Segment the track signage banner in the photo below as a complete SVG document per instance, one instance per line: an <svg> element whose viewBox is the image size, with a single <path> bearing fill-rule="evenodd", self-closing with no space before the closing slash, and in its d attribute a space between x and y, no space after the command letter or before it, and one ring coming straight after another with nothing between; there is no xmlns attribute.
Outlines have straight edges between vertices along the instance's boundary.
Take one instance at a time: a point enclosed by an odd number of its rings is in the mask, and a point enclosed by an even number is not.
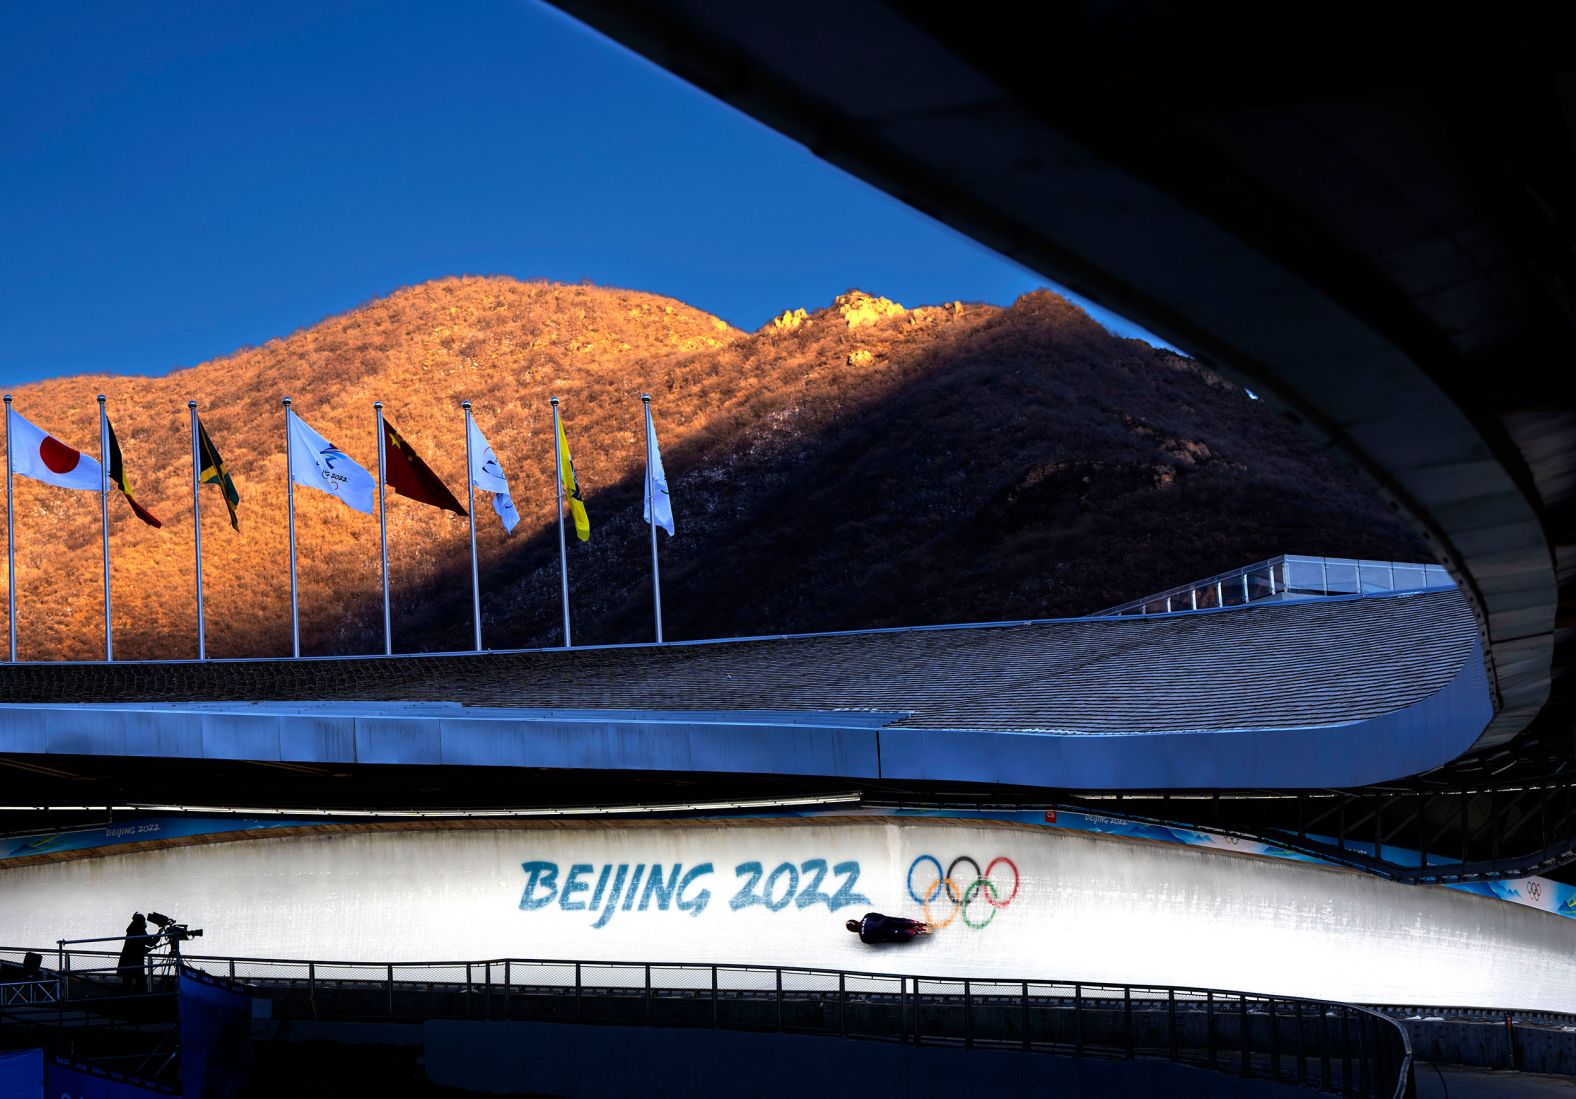
<svg viewBox="0 0 1576 1099"><path fill-rule="evenodd" d="M604 863L533 860L520 864L526 880L518 907L525 913L576 913L594 930L604 929L617 915L623 920L672 911L699 918L710 909L721 915L761 910L767 913L848 913L861 916L877 903L859 888L864 868L858 859L835 860L817 856L800 861L751 858L722 868L710 860L697 863ZM910 862L894 906L942 931L955 924L981 931L1016 898L1022 882L1015 861L1001 854L984 864L966 853L943 858L927 852L918 855ZM886 903L892 907L891 889L886 889Z"/></svg>

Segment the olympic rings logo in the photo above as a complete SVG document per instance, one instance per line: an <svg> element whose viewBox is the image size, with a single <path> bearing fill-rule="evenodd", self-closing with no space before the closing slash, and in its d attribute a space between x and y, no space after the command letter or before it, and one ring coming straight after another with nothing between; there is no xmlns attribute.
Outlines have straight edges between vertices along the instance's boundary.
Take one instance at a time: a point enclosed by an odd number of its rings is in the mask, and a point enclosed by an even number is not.
<svg viewBox="0 0 1576 1099"><path fill-rule="evenodd" d="M925 922L934 930L940 930L961 919L963 924L974 930L982 930L990 924L1000 910L1008 907L1019 893L1020 875L1015 863L1004 855L992 859L983 870L975 859L966 855L958 856L943 870L940 859L926 853L916 858L907 870L906 885L910 897L923 908ZM933 903L939 908L944 897L951 910L942 918L932 910ZM916 879L916 871L926 863L934 868L934 874L922 874ZM958 874L959 866L972 867L972 879ZM1011 876L1010 890L1006 884L1007 871Z"/></svg>

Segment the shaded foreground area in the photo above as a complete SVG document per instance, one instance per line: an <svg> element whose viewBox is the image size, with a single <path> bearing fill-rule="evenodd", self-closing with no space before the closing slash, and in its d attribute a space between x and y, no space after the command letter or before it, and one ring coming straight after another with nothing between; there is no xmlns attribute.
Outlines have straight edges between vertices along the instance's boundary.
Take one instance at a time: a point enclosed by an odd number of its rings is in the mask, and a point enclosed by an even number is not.
<svg viewBox="0 0 1576 1099"><path fill-rule="evenodd" d="M427 1075L439 1082L493 1092L540 1081L549 1094L589 1094L618 1089L631 1068L549 1052L651 1044L743 1062L761 1042L706 1034L733 1031L861 1039L905 1048L900 1060L854 1047L811 1044L800 1050L842 1065L844 1077L880 1070L992 1071L1016 1094L1054 1068L1017 1059L976 1064L986 1053L1008 1052L1188 1066L1230 1076L1369 1097L1400 1095L1410 1080L1410 1051L1404 1029L1374 1011L1333 1003L1205 990L1029 981L981 981L771 967L506 961L391 965L192 958L189 962L266 1002L264 1037L276 1045L293 1037L422 1045ZM36 977L33 992L53 986L52 1002L12 1011L10 1035L20 1026L47 1034L50 1012L88 1032L118 1021L117 1046L126 1045L125 1027L158 1029L158 995L127 1002L114 994L113 954L72 951L65 968ZM683 1094L679 1081L657 1080L644 1090L654 1095ZM1132 1075L1131 1089L1153 1071L1105 1073L1107 1087ZM353 1024L416 1022L421 1027L358 1031ZM786 1081L761 1081L760 1095L785 1094ZM383 1073L406 1076L397 1056Z"/></svg>
<svg viewBox="0 0 1576 1099"><path fill-rule="evenodd" d="M1576 1094L1576 1080L1568 1076L1473 1068L1463 1066L1418 1063L1415 1070L1416 1092L1419 1099L1568 1099Z"/></svg>

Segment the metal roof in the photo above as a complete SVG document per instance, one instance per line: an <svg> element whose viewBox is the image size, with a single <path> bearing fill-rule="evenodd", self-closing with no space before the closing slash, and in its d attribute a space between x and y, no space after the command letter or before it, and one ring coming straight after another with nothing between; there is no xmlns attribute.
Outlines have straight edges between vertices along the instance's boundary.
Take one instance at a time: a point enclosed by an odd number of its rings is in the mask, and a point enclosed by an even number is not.
<svg viewBox="0 0 1576 1099"><path fill-rule="evenodd" d="M266 661L21 665L0 668L0 687L11 704L0 712L0 763L14 756L136 760L236 760L275 764L526 768L548 770L813 777L888 783L955 782L1086 789L1352 786L1417 773L1451 760L1478 736L1493 713L1471 609L1458 592L1450 591L1268 604L1159 617L1086 619L669 645L457 655Z"/></svg>
<svg viewBox="0 0 1576 1099"><path fill-rule="evenodd" d="M1325 599L1148 618L1056 620L1022 624L829 634L740 641L459 655L260 661L23 665L0 668L0 684L9 703L86 702L298 702L305 700L462 703L469 708L528 708L536 711L743 712L789 721L794 713L873 711L891 714L893 727L1109 734L1337 725L1401 709L1439 691L1474 653L1476 633L1469 606L1456 591L1384 597Z"/></svg>

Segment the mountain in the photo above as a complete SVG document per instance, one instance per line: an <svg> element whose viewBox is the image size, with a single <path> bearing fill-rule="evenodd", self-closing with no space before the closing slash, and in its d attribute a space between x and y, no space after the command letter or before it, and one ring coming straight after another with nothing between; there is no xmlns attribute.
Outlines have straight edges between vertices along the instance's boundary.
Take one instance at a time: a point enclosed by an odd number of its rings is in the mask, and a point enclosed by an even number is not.
<svg viewBox="0 0 1576 1099"><path fill-rule="evenodd" d="M290 651L282 395L306 421L363 465L376 469L373 401L464 501L464 398L509 474L522 523L507 539L482 493L476 512L486 644L498 648L561 642L550 395L558 396L593 525L590 543L568 542L576 644L650 639L649 539L639 513L643 479L640 392L650 392L677 515L678 537L660 536L668 639L1079 614L1282 552L1424 559L1424 545L1340 462L1242 390L1189 359L1106 331L1062 297L1037 291L1006 307L958 303L912 309L853 290L820 311L790 310L751 334L671 298L611 288L466 276L415 285L267 344L158 378L87 376L50 380L16 390L16 409L66 442L96 454L96 393L105 393L136 497L165 521L162 530L142 525L118 495L109 501L117 658L188 657L195 648L188 399L194 399L241 492L240 533L231 531L216 489L202 488L205 593L210 656L276 655ZM16 478L18 626L23 659L95 658L103 653L99 514L95 496ZM295 493L303 653L380 651L378 522L307 488ZM471 636L467 521L390 494L389 532L396 651L466 648Z"/></svg>

